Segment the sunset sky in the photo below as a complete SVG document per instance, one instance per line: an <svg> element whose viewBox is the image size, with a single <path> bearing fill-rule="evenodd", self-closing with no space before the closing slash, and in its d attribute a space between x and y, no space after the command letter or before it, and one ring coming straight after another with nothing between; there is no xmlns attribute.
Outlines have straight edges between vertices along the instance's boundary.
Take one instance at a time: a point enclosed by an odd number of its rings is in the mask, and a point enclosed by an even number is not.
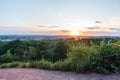
<svg viewBox="0 0 120 80"><path fill-rule="evenodd" d="M0 0L0 35L6 35L10 34L15 35L31 35L29 34L35 35L39 35L37 34L44 35L71 35L90 36L120 36L120 0Z"/></svg>

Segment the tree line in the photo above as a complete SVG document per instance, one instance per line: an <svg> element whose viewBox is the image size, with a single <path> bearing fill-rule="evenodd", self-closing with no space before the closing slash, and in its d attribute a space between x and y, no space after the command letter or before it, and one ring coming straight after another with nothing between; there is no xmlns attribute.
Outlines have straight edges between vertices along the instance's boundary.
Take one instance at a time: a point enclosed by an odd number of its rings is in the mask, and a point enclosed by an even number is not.
<svg viewBox="0 0 120 80"><path fill-rule="evenodd" d="M18 40L7 42L0 42L0 68L11 67L19 67L42 68L54 70L72 71L84 73L87 72L95 72L108 74L112 73L116 73L120 72L120 40L118 37L117 39L111 38L92 38L94 39L90 39L72 40L69 39L67 40L60 39L56 40L36 40L24 41Z"/></svg>

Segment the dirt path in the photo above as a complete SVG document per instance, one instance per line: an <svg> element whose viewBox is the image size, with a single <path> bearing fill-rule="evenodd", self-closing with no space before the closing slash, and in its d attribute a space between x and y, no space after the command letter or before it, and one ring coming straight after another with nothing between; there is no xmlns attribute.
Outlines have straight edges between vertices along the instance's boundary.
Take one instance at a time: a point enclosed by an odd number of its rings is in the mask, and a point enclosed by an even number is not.
<svg viewBox="0 0 120 80"><path fill-rule="evenodd" d="M44 70L40 69L36 69L26 68L25 69L21 68L9 68L7 69L0 69L0 80L120 80L120 74L119 74L103 75L91 73L92 74L78 74L70 72L53 71Z"/></svg>

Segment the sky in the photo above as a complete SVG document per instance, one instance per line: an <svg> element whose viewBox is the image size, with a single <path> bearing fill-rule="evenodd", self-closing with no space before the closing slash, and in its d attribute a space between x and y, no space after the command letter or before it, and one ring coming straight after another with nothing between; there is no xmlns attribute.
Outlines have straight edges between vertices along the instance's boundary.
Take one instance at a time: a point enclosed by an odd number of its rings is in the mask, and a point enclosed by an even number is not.
<svg viewBox="0 0 120 80"><path fill-rule="evenodd" d="M80 34L78 35L85 36L120 36L120 0L0 0L0 35L31 35L57 35L68 35L72 32L76 32Z"/></svg>

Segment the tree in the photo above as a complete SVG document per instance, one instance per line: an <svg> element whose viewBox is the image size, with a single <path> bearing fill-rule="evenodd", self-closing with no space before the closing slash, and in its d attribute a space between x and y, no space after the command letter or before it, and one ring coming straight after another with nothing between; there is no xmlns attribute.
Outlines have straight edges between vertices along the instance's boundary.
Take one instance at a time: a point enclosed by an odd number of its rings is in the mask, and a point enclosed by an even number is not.
<svg viewBox="0 0 120 80"><path fill-rule="evenodd" d="M33 46L32 48L30 45L28 50L27 55L26 55L28 60L35 60L36 58L36 50Z"/></svg>
<svg viewBox="0 0 120 80"><path fill-rule="evenodd" d="M3 55L3 47L5 44L5 42L1 42L0 40L0 55Z"/></svg>
<svg viewBox="0 0 120 80"><path fill-rule="evenodd" d="M54 54L55 52L54 57L54 61L61 60L65 59L67 57L66 53L67 53L69 47L68 47L67 43L64 43L66 42L61 40L59 41L58 41L54 50Z"/></svg>
<svg viewBox="0 0 120 80"><path fill-rule="evenodd" d="M7 50L7 53L1 56L0 57L0 62L4 63L11 62L14 60L14 56L11 54L10 50Z"/></svg>

